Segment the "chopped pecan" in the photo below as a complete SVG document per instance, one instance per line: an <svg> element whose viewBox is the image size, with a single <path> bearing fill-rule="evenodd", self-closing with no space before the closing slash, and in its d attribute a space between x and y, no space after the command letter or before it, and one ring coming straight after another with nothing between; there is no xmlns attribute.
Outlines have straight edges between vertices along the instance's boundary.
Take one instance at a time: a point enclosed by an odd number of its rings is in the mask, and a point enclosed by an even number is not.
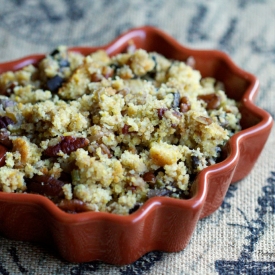
<svg viewBox="0 0 275 275"><path fill-rule="evenodd" d="M64 193L62 187L63 187L65 183L51 176L43 175L36 175L32 178L27 180L27 188L28 192L32 193L36 193L47 196L52 197L60 197L64 196Z"/></svg>
<svg viewBox="0 0 275 275"><path fill-rule="evenodd" d="M212 94L199 95L197 98L204 101L207 104L206 109L210 110L211 109L217 109L219 107L221 99L220 100L220 96L214 93L210 93Z"/></svg>
<svg viewBox="0 0 275 275"><path fill-rule="evenodd" d="M103 154L109 155L108 156L110 159L112 156L112 154L110 150L106 145L102 143L102 144L99 145L99 146L101 149Z"/></svg>
<svg viewBox="0 0 275 275"><path fill-rule="evenodd" d="M50 146L43 152L44 156L53 157L58 156L58 153L61 151L66 154L70 154L71 152L75 151L79 148L82 148L88 145L89 144L89 140L85 138L79 137L66 136L62 136L61 139L61 141L57 144L58 145Z"/></svg>
<svg viewBox="0 0 275 275"><path fill-rule="evenodd" d="M100 75L101 74L95 73L91 74L91 78L90 76L91 82L100 82L102 79Z"/></svg>
<svg viewBox="0 0 275 275"><path fill-rule="evenodd" d="M63 199L57 206L64 211L68 213L72 213L72 214L84 212L89 211L91 210L87 207L87 204L82 201L77 199L69 200Z"/></svg>
<svg viewBox="0 0 275 275"><path fill-rule="evenodd" d="M212 119L208 117L200 116L199 116L195 118L195 120L201 123L206 125L210 125L212 123Z"/></svg>
<svg viewBox="0 0 275 275"><path fill-rule="evenodd" d="M153 171L148 171L150 172L147 172L142 176L144 181L147 182L151 183L155 183L156 181L156 176L155 176Z"/></svg>
<svg viewBox="0 0 275 275"><path fill-rule="evenodd" d="M183 96L180 101L180 111L183 113L185 113L190 110L191 106L189 101L187 97L185 96Z"/></svg>

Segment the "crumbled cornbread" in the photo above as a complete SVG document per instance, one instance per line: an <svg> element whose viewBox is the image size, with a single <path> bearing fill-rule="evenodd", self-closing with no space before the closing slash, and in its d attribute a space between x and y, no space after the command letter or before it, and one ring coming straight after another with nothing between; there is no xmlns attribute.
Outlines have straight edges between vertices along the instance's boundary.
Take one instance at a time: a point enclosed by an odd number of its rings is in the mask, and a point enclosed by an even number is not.
<svg viewBox="0 0 275 275"><path fill-rule="evenodd" d="M0 75L0 143L7 148L6 165L0 168L0 190L7 192L19 192L38 193L46 196L67 212L96 211L103 211L125 215L131 213L152 196L169 196L183 199L188 197L190 186L195 175L206 167L215 163L220 156L221 149L230 137L240 129L240 114L235 101L227 97L220 84L212 78L202 78L199 72L182 61L169 60L160 54L139 49L109 57L105 51L100 50L85 57L79 53L67 51L66 47L59 47L36 65L29 65L16 72L6 72Z"/></svg>

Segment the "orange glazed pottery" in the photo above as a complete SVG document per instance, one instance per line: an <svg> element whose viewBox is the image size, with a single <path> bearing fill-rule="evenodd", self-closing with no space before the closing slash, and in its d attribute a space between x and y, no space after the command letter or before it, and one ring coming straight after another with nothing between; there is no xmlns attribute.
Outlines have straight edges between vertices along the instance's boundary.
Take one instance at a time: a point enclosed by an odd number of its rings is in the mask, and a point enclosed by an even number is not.
<svg viewBox="0 0 275 275"><path fill-rule="evenodd" d="M69 48L74 51L87 55L99 49L105 49L109 55L114 55L126 50L130 41L134 42L137 48L158 52L168 58L184 61L191 56L195 58L195 69L199 70L203 77L212 77L224 83L227 96L240 102L240 109L242 116L241 124L243 130L232 136L227 144L222 161L218 163L208 167L198 174L191 191L192 195L190 199L177 199L166 197L152 197L137 211L127 216L98 212L89 212L74 214L65 213L56 206L52 201L40 195L30 194L17 194L0 192L0 233L10 239L51 244L65 260L72 262L85 262L97 260L113 264L128 264L136 260L149 251L158 250L174 252L184 249L189 242L198 220L214 212L221 204L227 191L229 184L240 180L249 174L263 148L272 127L272 119L268 113L254 105L254 100L259 87L259 83L256 77L237 67L225 53L214 50L193 50L182 46L172 38L158 29L151 27L143 27L133 29L122 35L106 46L100 47L81 47ZM0 64L0 73L10 70L17 70L29 64L34 64L40 61L45 55L33 55L14 61ZM4 162L5 148L0 145L0 164Z"/></svg>

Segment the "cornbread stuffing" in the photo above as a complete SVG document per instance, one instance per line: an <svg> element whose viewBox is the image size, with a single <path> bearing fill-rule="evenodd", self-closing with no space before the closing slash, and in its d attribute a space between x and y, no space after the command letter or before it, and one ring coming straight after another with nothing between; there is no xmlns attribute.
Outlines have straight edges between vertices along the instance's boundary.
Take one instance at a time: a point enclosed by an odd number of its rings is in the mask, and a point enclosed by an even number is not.
<svg viewBox="0 0 275 275"><path fill-rule="evenodd" d="M100 211L126 215L135 211L149 198L156 196L168 196L181 199L188 198L191 184L197 174L206 167L215 163L219 159L222 147L233 134L240 130L240 114L235 101L226 97L222 84L211 78L202 79L200 72L191 67L193 62L170 60L155 52L147 52L142 49L136 49L110 57L102 49L85 57L78 52L71 52L61 45L36 65L29 65L15 72L6 72L0 75L0 143L6 147L5 165L0 168L0 190L5 192L28 193L37 193L46 196L66 212Z"/></svg>

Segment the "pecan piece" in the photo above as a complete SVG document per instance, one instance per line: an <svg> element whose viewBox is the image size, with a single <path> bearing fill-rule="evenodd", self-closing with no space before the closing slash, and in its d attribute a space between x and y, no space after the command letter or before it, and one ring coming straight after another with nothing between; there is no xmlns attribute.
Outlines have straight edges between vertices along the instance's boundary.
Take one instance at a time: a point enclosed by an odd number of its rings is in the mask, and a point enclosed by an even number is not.
<svg viewBox="0 0 275 275"><path fill-rule="evenodd" d="M183 96L180 101L180 111L183 113L185 113L190 110L191 106L189 101L187 97L185 96Z"/></svg>
<svg viewBox="0 0 275 275"><path fill-rule="evenodd" d="M221 99L220 100L220 96L214 93L210 93L212 94L199 95L197 98L204 101L207 104L206 109L217 109L219 107Z"/></svg>
<svg viewBox="0 0 275 275"><path fill-rule="evenodd" d="M27 180L27 188L28 192L32 193L36 193L47 196L52 197L63 197L64 193L62 187L63 187L65 183L51 176L43 175L36 175L32 178Z"/></svg>
<svg viewBox="0 0 275 275"><path fill-rule="evenodd" d="M151 183L155 183L156 182L156 178L153 172L154 171L150 171L148 172L147 172L142 176L144 181L147 182Z"/></svg>
<svg viewBox="0 0 275 275"><path fill-rule="evenodd" d="M100 82L102 79L100 75L101 74L96 73L92 73L90 77L92 83L93 82Z"/></svg>
<svg viewBox="0 0 275 275"><path fill-rule="evenodd" d="M66 136L62 136L61 139L61 141L57 144L58 145L50 146L43 152L44 156L53 157L58 156L58 153L61 151L66 154L70 154L71 152L75 151L79 148L82 148L88 145L89 144L89 140L85 138L79 137Z"/></svg>
<svg viewBox="0 0 275 275"><path fill-rule="evenodd" d="M212 119L208 117L200 116L199 116L195 118L195 120L205 125L210 125L212 123Z"/></svg>
<svg viewBox="0 0 275 275"><path fill-rule="evenodd" d="M106 145L102 143L102 144L99 145L99 146L101 149L102 153L108 155L108 158L111 158L112 156L112 154L110 150Z"/></svg>
<svg viewBox="0 0 275 275"><path fill-rule="evenodd" d="M64 211L68 213L72 213L72 214L84 212L89 211L91 211L83 201L76 199L69 200L63 199L57 206Z"/></svg>

